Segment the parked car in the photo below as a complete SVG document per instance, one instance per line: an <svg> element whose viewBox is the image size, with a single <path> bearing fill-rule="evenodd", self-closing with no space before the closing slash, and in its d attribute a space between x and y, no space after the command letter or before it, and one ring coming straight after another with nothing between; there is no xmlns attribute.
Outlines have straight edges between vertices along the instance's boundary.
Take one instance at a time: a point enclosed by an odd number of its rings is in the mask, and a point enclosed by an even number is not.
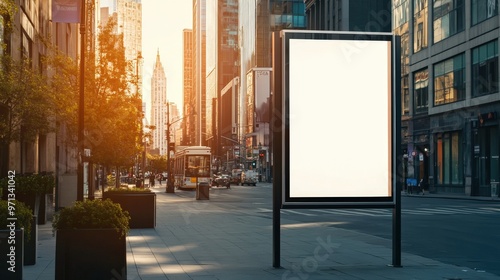
<svg viewBox="0 0 500 280"><path fill-rule="evenodd" d="M216 175L212 181L212 186L222 187L226 186L225 187L229 189L230 187L230 177L227 175L223 174L221 175Z"/></svg>
<svg viewBox="0 0 500 280"><path fill-rule="evenodd" d="M242 186L246 184L247 185L251 185L256 186L256 184L258 181L258 173L255 171L251 170L241 171L241 184Z"/></svg>

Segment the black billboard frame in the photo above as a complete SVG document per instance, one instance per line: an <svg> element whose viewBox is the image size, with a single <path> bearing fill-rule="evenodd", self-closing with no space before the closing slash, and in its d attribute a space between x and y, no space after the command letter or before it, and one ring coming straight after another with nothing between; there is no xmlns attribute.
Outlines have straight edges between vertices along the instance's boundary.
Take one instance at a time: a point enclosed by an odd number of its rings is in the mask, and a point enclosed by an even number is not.
<svg viewBox="0 0 500 280"><path fill-rule="evenodd" d="M392 33L352 32L297 30L283 30L279 32L274 32L272 38L272 111L272 145L274 161L273 180L273 267L280 268L280 209L348 208L393 208L392 264L390 266L401 267L401 192L402 178L399 174L403 157L401 149L401 67L400 63L401 51L401 41L400 37ZM288 80L286 63L288 54L287 43L291 38L333 40L382 40L391 42L391 128L391 170L390 179L392 186L391 196L383 197L308 197L294 198L290 197L289 180L290 171L288 162L289 156L290 119L287 114Z"/></svg>
<svg viewBox="0 0 500 280"><path fill-rule="evenodd" d="M390 208L394 207L396 203L395 196L398 180L398 172L397 167L398 159L401 155L400 148L400 108L394 104L401 104L399 92L397 84L400 84L400 67L396 56L400 51L400 45L398 37L390 33L348 32L322 31L282 30L280 35L281 39L281 63L282 71L280 83L283 91L281 108L274 108L275 112L281 112L283 121L282 138L282 143L273 143L274 147L274 151L282 149L283 172L282 177L283 183L281 208L285 209L302 208ZM289 80L288 62L289 56L289 41L293 39L323 40L384 41L391 42L391 130L392 147L390 180L392 185L391 196L377 197L290 197L290 135Z"/></svg>

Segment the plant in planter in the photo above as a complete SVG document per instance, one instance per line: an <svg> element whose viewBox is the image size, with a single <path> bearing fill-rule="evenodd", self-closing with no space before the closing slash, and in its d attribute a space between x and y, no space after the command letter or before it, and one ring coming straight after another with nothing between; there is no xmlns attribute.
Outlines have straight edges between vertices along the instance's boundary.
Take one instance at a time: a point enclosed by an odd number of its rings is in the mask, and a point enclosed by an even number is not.
<svg viewBox="0 0 500 280"><path fill-rule="evenodd" d="M103 192L103 199L109 199L116 203L119 203L123 209L129 212L131 218L130 223L130 228L154 228L156 224L156 194L149 189L139 188L130 188L110 188Z"/></svg>
<svg viewBox="0 0 500 280"><path fill-rule="evenodd" d="M28 205L32 209L32 213L38 218L40 224L45 224L46 218L46 214L47 200L46 195L52 193L55 186L55 176L48 174L31 174L29 175L17 175L15 180L16 184L15 192L17 200L21 201ZM0 182L0 186L3 191L2 199L7 199L8 178L3 178Z"/></svg>
<svg viewBox="0 0 500 280"><path fill-rule="evenodd" d="M30 259L31 264L32 257L36 257L36 231L34 236L31 230L37 230L33 228L33 216L30 208L20 201L12 200L0 200L0 250L7 253L0 255L0 279L22 279L22 266L26 263L25 255L32 253Z"/></svg>
<svg viewBox="0 0 500 280"><path fill-rule="evenodd" d="M56 236L56 279L111 279L117 275L126 278L126 235L129 229L129 223L130 217L127 211L123 210L120 205L108 200L88 200L81 202L77 202L71 207L63 209L54 215L53 226Z"/></svg>

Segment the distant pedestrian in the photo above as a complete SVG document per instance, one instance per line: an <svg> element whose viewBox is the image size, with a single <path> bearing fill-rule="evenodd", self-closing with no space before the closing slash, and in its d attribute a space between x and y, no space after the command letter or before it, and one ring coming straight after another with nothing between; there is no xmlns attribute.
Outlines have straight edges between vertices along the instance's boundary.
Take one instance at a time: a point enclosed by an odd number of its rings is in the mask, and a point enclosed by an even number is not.
<svg viewBox="0 0 500 280"><path fill-rule="evenodd" d="M160 185L162 185L162 182L163 176L160 172L158 175L157 173L158 180Z"/></svg>
<svg viewBox="0 0 500 280"><path fill-rule="evenodd" d="M156 174L152 173L151 174L149 177L149 187L152 188L155 186L155 175Z"/></svg>

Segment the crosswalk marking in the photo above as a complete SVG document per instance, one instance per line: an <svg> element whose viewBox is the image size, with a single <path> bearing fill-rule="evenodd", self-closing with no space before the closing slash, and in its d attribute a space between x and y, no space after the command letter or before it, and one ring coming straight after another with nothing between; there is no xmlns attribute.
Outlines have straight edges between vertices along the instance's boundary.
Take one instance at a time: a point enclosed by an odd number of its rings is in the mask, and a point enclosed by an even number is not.
<svg viewBox="0 0 500 280"><path fill-rule="evenodd" d="M286 212L296 214L308 216L314 216L316 215L312 214L296 211L287 209Z"/></svg>
<svg viewBox="0 0 500 280"><path fill-rule="evenodd" d="M405 214L422 215L433 215L434 213L427 211L421 210L417 210L411 209L413 210L407 209L402 209L402 213Z"/></svg>
<svg viewBox="0 0 500 280"><path fill-rule="evenodd" d="M500 208L485 207L481 207L483 208L479 208L482 209L492 211L500 212Z"/></svg>
<svg viewBox="0 0 500 280"><path fill-rule="evenodd" d="M440 208L422 208L422 210L423 210L436 213L449 214L453 214L458 212L452 210L452 211Z"/></svg>
<svg viewBox="0 0 500 280"><path fill-rule="evenodd" d="M306 209L299 211L288 209L281 209L279 213L286 215L292 215L294 214L306 216L317 216L326 214L336 216L357 216L380 217L388 217L392 216L392 209L361 209L357 208L355 209ZM471 208L439 207L432 208L424 207L425 208L405 209L401 210L403 215L424 215L428 216L433 215L459 215L482 214L500 214L500 208L490 207ZM272 212L272 209L264 208L256 208L257 211L261 213L268 213Z"/></svg>
<svg viewBox="0 0 500 280"><path fill-rule="evenodd" d="M487 210L481 209L472 209L457 208L443 207L443 209L449 209L451 211L467 213L471 213L475 214L478 213L489 214L493 212Z"/></svg>
<svg viewBox="0 0 500 280"><path fill-rule="evenodd" d="M346 215L351 216L355 215L360 216L358 215L366 216L370 216L374 217L379 216L389 216L392 215L388 212L376 212L368 213L362 210L367 210L365 209L352 209L348 210L336 209L330 209L326 210L322 209L313 209L309 211L311 211L325 213L332 215ZM384 210L386 209L382 209L380 210Z"/></svg>

